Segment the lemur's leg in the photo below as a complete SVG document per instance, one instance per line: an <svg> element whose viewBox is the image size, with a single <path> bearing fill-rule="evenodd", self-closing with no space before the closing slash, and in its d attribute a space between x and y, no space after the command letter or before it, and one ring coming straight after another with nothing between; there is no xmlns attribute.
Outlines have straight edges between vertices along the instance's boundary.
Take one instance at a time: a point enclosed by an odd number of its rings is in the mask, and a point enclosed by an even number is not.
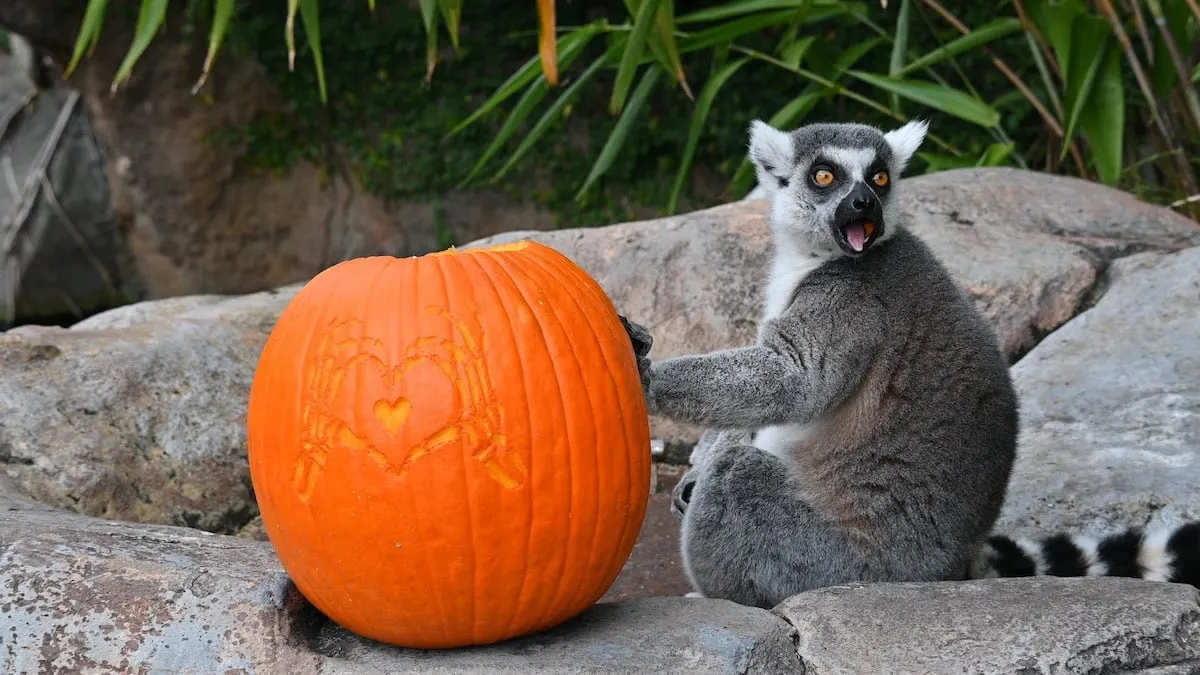
<svg viewBox="0 0 1200 675"><path fill-rule="evenodd" d="M798 496L780 459L752 446L730 444L716 450L708 463L692 469L676 489L675 498L687 497L686 503L672 505L684 508L681 537L684 568L695 589L707 597L728 599L741 604L769 608L794 594L812 588L868 578L868 566L836 522L817 513Z"/></svg>

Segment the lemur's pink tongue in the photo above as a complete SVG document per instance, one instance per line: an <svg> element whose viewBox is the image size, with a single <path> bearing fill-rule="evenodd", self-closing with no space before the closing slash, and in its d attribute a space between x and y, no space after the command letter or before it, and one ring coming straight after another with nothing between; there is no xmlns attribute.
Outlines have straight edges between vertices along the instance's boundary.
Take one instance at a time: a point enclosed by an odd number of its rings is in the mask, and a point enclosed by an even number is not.
<svg viewBox="0 0 1200 675"><path fill-rule="evenodd" d="M847 226L845 232L849 245L856 251L861 251L863 250L867 234L863 225L856 223Z"/></svg>

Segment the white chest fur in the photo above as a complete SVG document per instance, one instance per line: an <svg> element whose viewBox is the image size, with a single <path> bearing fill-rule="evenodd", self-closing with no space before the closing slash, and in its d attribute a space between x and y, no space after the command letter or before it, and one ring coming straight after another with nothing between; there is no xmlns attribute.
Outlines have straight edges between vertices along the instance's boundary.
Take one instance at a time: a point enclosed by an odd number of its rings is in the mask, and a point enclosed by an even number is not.
<svg viewBox="0 0 1200 675"><path fill-rule="evenodd" d="M826 262L824 258L800 252L780 250L775 257L765 291L763 323L779 316L786 310L796 288L810 274Z"/></svg>
<svg viewBox="0 0 1200 675"><path fill-rule="evenodd" d="M781 248L776 255L765 291L764 314L760 326L784 313L798 286L814 271L827 261L821 257ZM789 424L762 428L755 431L753 445L789 463L796 448L808 438L818 431L819 419L805 425Z"/></svg>

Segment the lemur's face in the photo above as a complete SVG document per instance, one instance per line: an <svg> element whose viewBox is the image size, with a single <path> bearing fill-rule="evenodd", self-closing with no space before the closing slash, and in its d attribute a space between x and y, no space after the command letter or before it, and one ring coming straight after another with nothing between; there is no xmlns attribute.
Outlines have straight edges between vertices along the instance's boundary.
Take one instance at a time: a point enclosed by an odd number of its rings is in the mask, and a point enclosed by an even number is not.
<svg viewBox="0 0 1200 675"><path fill-rule="evenodd" d="M860 256L889 236L888 223L895 221L898 205L893 196L893 185L924 138L927 125L922 121L913 121L889 133L861 124L811 124L786 133L757 120L750 126L750 158L755 167L758 180L771 202L773 225L786 236L795 237L805 250L819 257Z"/></svg>

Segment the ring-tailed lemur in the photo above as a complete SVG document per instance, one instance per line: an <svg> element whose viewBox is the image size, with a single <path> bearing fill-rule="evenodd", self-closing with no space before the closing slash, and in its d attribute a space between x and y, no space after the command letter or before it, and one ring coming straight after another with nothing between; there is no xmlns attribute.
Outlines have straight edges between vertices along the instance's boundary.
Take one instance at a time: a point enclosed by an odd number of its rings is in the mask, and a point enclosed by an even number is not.
<svg viewBox="0 0 1200 675"><path fill-rule="evenodd" d="M857 581L935 581L1034 574L1138 576L1200 585L1200 523L1192 523L1147 539L1137 530L1096 542L1064 535L1029 543L991 532L1006 494L1017 446L1019 410L1006 359L989 324L924 243L903 226L895 182L923 140L927 124L916 120L889 132L858 124L811 124L787 133L756 120L750 127L749 153L769 202L775 254L766 291L764 316L754 345L650 362L651 337L644 327L625 321L639 361L648 408L655 413L708 428L692 453L692 468L675 488L673 510L682 517L681 546L685 570L698 594L766 608L810 588Z"/></svg>

